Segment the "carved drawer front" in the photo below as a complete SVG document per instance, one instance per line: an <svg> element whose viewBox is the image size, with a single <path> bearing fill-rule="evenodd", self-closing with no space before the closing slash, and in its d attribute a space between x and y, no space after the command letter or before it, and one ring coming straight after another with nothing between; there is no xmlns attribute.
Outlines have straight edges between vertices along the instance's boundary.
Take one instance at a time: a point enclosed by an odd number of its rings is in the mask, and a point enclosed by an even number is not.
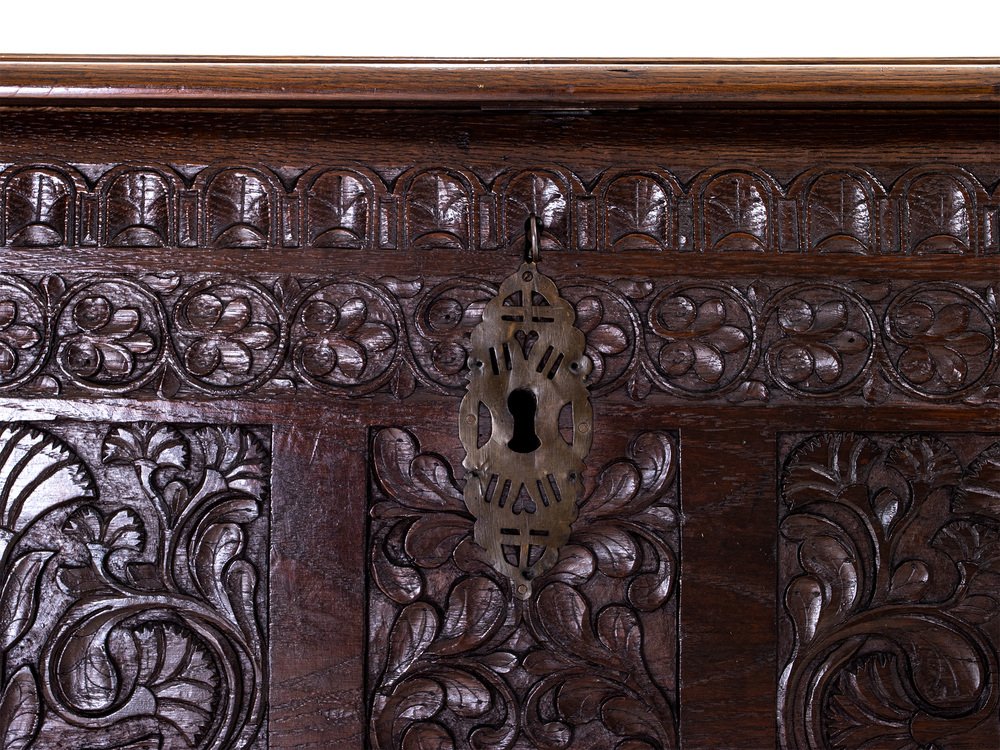
<svg viewBox="0 0 1000 750"><path fill-rule="evenodd" d="M983 750L1000 746L1000 171L995 64L777 65L359 65L340 62L83 64L0 59L0 115L0 747L4 750L561 750ZM65 83L54 100L34 100L44 71Z"/></svg>

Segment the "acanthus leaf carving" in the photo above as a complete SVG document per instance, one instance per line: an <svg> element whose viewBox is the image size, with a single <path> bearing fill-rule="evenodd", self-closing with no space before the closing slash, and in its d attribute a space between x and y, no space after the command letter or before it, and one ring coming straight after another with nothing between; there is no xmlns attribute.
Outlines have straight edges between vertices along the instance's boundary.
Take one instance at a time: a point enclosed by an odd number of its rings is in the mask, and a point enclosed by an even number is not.
<svg viewBox="0 0 1000 750"><path fill-rule="evenodd" d="M627 458L608 464L593 492L581 502L581 513L554 566L537 578L533 594L525 601L516 596L508 579L493 568L485 551L473 541L473 519L466 513L460 492L443 456L423 452L411 432L387 427L374 434L373 459L377 490L373 503L369 563L375 584L369 595L370 738L376 747L394 747L447 737L451 747L510 748L520 738L541 747L601 746L663 748L677 747L674 678L654 670L648 655L656 650L658 663L676 661L677 467L674 439L662 432L643 433L632 442ZM624 567L613 560L608 543L635 551Z"/></svg>
<svg viewBox="0 0 1000 750"><path fill-rule="evenodd" d="M261 435L246 427L185 427L144 423L92 426L66 422L43 428L8 422L0 432L0 455L15 456L15 467L4 467L2 495L9 501L3 515L2 592L0 599L0 667L7 678L0 701L0 733L6 747L105 746L196 748L249 747L262 722L266 622L261 617L257 577L266 555L264 548L269 457ZM72 444L100 438L100 463L87 465Z"/></svg>
<svg viewBox="0 0 1000 750"><path fill-rule="evenodd" d="M902 747L947 746L947 739L976 729L996 713L1000 663L996 644L983 626L1000 612L994 593L1000 583L1000 530L996 519L965 504L969 494L1000 492L991 468L998 446L983 449L979 436L889 435L826 432L791 445L781 477L781 583L784 596L781 647L783 664L778 707L781 748L853 748L873 742ZM960 457L978 445L979 455L967 464Z"/></svg>

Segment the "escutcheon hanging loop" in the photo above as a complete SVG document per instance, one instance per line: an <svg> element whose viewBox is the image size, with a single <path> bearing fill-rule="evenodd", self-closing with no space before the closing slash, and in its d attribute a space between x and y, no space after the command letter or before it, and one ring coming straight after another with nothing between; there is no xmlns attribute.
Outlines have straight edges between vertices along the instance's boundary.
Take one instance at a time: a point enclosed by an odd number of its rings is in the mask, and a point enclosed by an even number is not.
<svg viewBox="0 0 1000 750"><path fill-rule="evenodd" d="M532 580L554 564L577 516L584 460L591 446L593 416L586 381L592 367L583 333L574 326L575 312L551 279L538 272L539 246L538 220L532 215L527 225L525 262L501 284L497 296L485 306L482 322L473 330L467 391L460 409L460 437L466 452L465 505L475 517L474 539L487 552L494 567L510 578L515 593L523 599L531 596Z"/></svg>

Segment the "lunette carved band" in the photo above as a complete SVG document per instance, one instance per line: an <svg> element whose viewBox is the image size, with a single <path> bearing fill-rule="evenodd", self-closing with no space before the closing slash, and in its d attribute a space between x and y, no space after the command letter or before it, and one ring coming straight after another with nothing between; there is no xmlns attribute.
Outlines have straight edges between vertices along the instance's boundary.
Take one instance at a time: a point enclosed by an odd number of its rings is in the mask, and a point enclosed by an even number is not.
<svg viewBox="0 0 1000 750"><path fill-rule="evenodd" d="M40 427L17 422L0 424L0 681L0 743L6 750L64 747L109 747L235 750L255 747L265 710L267 497L270 474L269 435L260 428L133 423L128 425L61 423Z"/></svg>
<svg viewBox="0 0 1000 750"><path fill-rule="evenodd" d="M165 399L187 394L354 397L385 390L403 399L419 387L458 396L464 388L471 333L497 288L490 280L468 276L443 280L369 279L353 275L324 277L183 275L165 273L138 277L97 274L51 276L0 274L0 395L157 394ZM596 397L622 390L633 400L649 396L672 401L800 401L833 399L861 402L987 402L999 397L997 285L901 281L867 282L680 279L665 283L573 277L561 281L561 294L573 305L592 368L587 384Z"/></svg>
<svg viewBox="0 0 1000 750"><path fill-rule="evenodd" d="M203 247L278 248L311 247L420 250L435 247L471 250L506 248L520 236L529 213L544 218L543 247L547 250L745 252L893 254L955 253L980 255L1000 252L999 186L985 184L961 165L935 164L914 167L896 178L882 178L856 165L816 165L784 185L764 170L743 164L710 166L684 184L668 171L655 165L608 171L588 180L557 164L530 169L484 168L479 175L462 165L402 165L379 174L374 169L356 165L272 169L256 164L183 165L11 163L0 175L0 246Z"/></svg>

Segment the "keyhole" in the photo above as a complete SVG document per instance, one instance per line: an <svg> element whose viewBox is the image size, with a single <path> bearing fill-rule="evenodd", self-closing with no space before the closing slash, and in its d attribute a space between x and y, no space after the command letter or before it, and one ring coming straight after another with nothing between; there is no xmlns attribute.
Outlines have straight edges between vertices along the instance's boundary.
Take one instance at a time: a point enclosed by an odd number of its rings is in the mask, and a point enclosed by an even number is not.
<svg viewBox="0 0 1000 750"><path fill-rule="evenodd" d="M517 389L511 392L507 400L507 407L514 419L513 434L511 439L508 443L508 448L515 452L525 454L535 451L540 445L540 441L535 432L535 416L537 405L534 393L527 389Z"/></svg>

